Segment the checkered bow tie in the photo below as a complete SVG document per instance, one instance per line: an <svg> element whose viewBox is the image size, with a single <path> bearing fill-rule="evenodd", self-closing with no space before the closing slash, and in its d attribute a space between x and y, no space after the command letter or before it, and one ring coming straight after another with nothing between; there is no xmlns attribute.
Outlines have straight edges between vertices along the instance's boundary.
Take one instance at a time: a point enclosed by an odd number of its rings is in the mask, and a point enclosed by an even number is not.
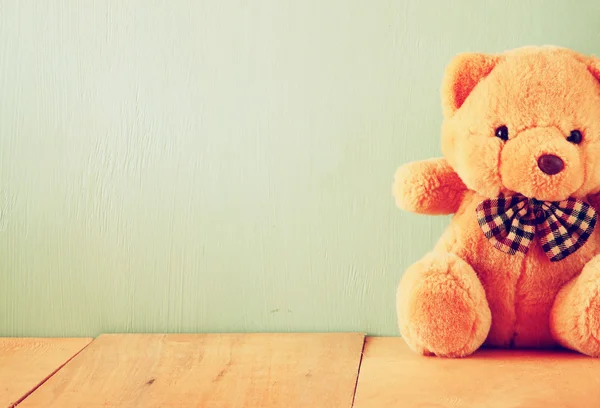
<svg viewBox="0 0 600 408"><path fill-rule="evenodd" d="M593 207L583 201L572 198L562 201L550 202L527 198L521 195L507 196L501 196L497 198L485 200L479 204L476 210L478 222L486 237L498 250L513 255L518 252L526 254L535 236L537 235L544 251L552 262L560 261L575 252L583 246L593 232L597 219L597 214Z"/></svg>

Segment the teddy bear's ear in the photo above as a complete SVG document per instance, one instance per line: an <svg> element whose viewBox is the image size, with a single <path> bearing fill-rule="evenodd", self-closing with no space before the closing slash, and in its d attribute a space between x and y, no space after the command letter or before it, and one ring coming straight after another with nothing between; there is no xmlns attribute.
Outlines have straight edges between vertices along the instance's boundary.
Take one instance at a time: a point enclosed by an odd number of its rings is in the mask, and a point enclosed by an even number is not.
<svg viewBox="0 0 600 408"><path fill-rule="evenodd" d="M476 53L465 53L457 56L450 62L446 69L441 91L442 95L442 103L445 116L449 117L458 109L460 108L466 99L478 83L489 74L499 61L499 57L491 55Z"/></svg>
<svg viewBox="0 0 600 408"><path fill-rule="evenodd" d="M596 57L591 57L588 62L587 67L588 65L588 69L597 80L600 81L600 59Z"/></svg>

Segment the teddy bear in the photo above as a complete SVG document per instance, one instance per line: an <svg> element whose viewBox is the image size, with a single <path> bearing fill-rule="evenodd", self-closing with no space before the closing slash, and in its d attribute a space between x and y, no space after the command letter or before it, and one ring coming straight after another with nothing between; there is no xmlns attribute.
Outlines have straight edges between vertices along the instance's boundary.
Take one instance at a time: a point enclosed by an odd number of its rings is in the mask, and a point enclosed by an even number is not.
<svg viewBox="0 0 600 408"><path fill-rule="evenodd" d="M405 270L397 287L396 305L400 335L413 351L424 355L454 358L469 356L481 347L543 349L566 348L594 357L600 357L600 228L597 223L600 204L600 59L565 48L552 46L529 46L496 54L464 53L455 56L445 68L441 89L443 117L441 128L441 157L411 162L398 167L394 177L393 194L398 208L414 213L449 217L449 224L432 250Z"/></svg>

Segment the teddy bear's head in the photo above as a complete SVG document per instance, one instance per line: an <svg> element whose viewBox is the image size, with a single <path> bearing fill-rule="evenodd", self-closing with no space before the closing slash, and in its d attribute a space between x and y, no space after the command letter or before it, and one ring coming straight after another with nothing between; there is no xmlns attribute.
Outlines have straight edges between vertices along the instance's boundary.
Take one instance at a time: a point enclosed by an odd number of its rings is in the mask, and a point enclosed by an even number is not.
<svg viewBox="0 0 600 408"><path fill-rule="evenodd" d="M569 197L581 198L600 190L600 59L584 56L573 51L551 47L516 49L499 55L471 54L460 54L448 65L442 87L442 99L444 111L444 122L442 128L442 150L449 163L469 188L487 197L497 196L501 193L519 193L531 198L547 201L563 200Z"/></svg>

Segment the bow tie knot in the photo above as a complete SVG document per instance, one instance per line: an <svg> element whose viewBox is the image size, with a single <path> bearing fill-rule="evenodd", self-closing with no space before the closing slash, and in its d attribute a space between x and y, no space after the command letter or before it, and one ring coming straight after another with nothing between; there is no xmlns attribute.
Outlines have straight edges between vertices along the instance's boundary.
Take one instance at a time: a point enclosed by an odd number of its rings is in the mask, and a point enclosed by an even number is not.
<svg viewBox="0 0 600 408"><path fill-rule="evenodd" d="M521 195L507 196L502 196L485 200L478 205L476 210L478 222L486 237L495 247L503 252L513 255L517 253L526 254L534 238L538 236L543 250L552 262L560 261L575 252L584 245L594 230L597 219L597 214L593 207L583 201L573 198L562 201L549 202L525 197Z"/></svg>

